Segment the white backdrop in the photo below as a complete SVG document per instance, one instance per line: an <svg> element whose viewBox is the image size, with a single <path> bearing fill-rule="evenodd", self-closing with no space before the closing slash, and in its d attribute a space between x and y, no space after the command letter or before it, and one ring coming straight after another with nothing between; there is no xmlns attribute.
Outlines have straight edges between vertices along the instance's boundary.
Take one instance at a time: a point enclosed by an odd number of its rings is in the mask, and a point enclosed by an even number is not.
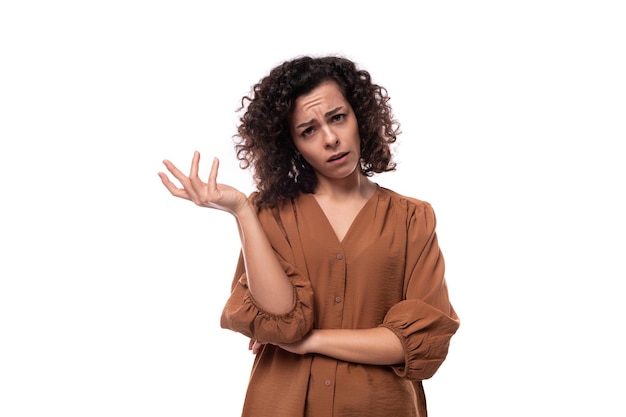
<svg viewBox="0 0 626 417"><path fill-rule="evenodd" d="M238 101L273 65L300 54L340 53L358 62L388 89L401 128L397 172L374 177L379 184L432 203L438 215L439 240L446 257L450 296L463 322L444 365L425 385L431 416L626 415L623 399L624 343L624 156L626 101L625 14L617 1L473 1L410 2L154 1L4 1L0 6L0 168L3 182L0 227L0 410L1 416L239 416L252 357L244 337L219 328L219 315L229 289L238 250L236 227L229 215L200 208L169 196L156 175L166 157L187 170L194 149L202 152L204 176L214 155L223 160L219 180L251 192L251 177L237 167L232 144Z"/></svg>

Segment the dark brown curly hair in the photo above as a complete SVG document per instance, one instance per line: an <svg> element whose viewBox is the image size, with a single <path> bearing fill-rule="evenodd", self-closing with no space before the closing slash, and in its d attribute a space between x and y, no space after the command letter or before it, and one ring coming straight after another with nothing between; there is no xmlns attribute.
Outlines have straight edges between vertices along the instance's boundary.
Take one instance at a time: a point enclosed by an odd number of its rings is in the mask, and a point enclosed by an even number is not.
<svg viewBox="0 0 626 417"><path fill-rule="evenodd" d="M290 134L289 120L295 102L298 97L311 91L323 82L334 81L354 111L358 123L361 142L360 167L365 176L395 170L396 165L393 161L390 145L396 141L396 136L400 133L399 124L393 117L386 89L373 83L368 72L358 68L351 60L337 56L315 57L303 56L284 62L273 69L253 87L251 93L241 99L240 112L244 110L235 137L237 158L242 169L253 166L253 174L257 189L256 204L260 207L274 207L283 200L295 198L300 192L313 193L317 185L317 178L311 166L302 158L298 156Z"/></svg>

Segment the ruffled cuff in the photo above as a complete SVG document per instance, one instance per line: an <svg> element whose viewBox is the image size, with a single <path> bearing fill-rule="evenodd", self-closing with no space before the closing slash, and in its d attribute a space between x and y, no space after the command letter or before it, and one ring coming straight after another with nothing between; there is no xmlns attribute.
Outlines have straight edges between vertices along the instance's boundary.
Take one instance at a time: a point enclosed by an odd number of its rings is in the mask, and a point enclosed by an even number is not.
<svg viewBox="0 0 626 417"><path fill-rule="evenodd" d="M287 275L293 284L294 292L294 304L291 310L284 314L278 315L266 312L257 306L248 289L246 276L244 274L235 286L223 310L221 318L221 327L232 330L264 343L292 343L300 340L312 329L314 321L313 302L313 291L310 282L290 266L284 265Z"/></svg>
<svg viewBox="0 0 626 417"><path fill-rule="evenodd" d="M405 363L391 367L399 377L411 380L423 380L432 377L446 358L451 337L459 327L459 322L453 311L451 316L445 314L420 300L405 300L392 307L387 314L381 326L390 329L400 340L405 352Z"/></svg>

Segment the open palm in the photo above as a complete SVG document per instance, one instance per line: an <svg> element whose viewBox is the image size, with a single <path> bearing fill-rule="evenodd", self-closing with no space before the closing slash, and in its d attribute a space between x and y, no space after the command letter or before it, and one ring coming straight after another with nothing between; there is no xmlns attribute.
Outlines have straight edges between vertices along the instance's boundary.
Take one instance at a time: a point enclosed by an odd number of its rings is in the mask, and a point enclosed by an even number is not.
<svg viewBox="0 0 626 417"><path fill-rule="evenodd" d="M190 172L188 176L184 174L172 163L168 160L164 160L163 162L167 169L180 183L182 187L176 186L165 173L159 172L158 174L162 182L172 195L194 202L198 206L213 208L222 210L233 214L247 203L247 199L245 195L235 188L224 184L217 184L217 177L219 166L219 160L214 158L209 177L207 182L203 182L198 175L200 156L199 152L195 151L193 157Z"/></svg>

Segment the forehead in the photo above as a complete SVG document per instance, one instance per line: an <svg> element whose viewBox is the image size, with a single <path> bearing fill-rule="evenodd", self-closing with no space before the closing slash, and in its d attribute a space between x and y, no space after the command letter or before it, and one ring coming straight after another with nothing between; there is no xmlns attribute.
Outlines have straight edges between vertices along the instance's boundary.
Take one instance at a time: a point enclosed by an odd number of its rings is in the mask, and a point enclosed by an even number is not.
<svg viewBox="0 0 626 417"><path fill-rule="evenodd" d="M294 116L299 113L307 113L316 110L324 111L335 107L344 105L346 104L346 100L338 85L333 81L328 81L319 85L309 92L300 96L295 100L293 110Z"/></svg>

